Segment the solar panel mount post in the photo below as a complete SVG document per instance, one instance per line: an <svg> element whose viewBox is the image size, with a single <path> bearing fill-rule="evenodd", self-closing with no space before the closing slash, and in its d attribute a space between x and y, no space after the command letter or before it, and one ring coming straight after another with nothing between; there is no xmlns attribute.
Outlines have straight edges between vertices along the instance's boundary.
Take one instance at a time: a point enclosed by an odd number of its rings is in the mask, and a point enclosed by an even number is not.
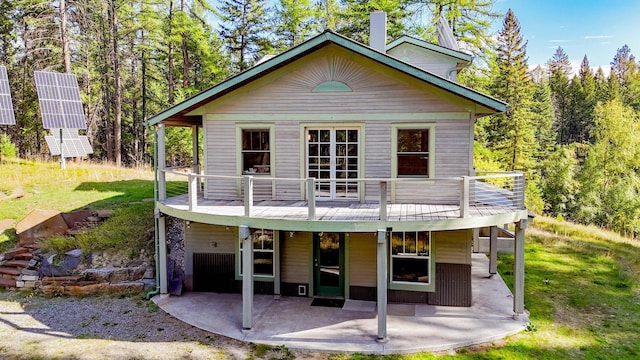
<svg viewBox="0 0 640 360"><path fill-rule="evenodd" d="M9 84L7 72L5 66L0 66L0 125L14 125L16 124L10 89Z"/></svg>

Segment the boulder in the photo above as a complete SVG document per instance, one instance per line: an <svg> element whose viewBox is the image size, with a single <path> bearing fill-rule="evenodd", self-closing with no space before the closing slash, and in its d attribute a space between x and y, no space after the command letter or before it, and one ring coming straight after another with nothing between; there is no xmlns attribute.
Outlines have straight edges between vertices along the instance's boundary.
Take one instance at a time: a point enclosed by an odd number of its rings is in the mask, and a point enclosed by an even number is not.
<svg viewBox="0 0 640 360"><path fill-rule="evenodd" d="M109 292L114 293L128 293L141 292L144 288L145 285L144 282L138 281L134 281L130 282L126 282L114 283L109 284Z"/></svg>
<svg viewBox="0 0 640 360"><path fill-rule="evenodd" d="M59 211L50 210L34 209L15 225L15 229L18 236L20 245L31 243L37 239L51 236L65 234L69 229L69 227Z"/></svg>

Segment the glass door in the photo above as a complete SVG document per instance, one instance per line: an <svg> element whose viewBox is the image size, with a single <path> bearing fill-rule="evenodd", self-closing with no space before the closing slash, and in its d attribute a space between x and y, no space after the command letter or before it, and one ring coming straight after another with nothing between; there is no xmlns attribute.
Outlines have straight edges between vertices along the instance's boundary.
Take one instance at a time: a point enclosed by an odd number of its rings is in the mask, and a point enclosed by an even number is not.
<svg viewBox="0 0 640 360"><path fill-rule="evenodd" d="M314 287L316 296L344 296L344 250L344 233L333 233L321 232L319 233L314 233Z"/></svg>
<svg viewBox="0 0 640 360"><path fill-rule="evenodd" d="M359 174L359 129L345 128L321 128L317 129L307 129L306 139L307 145L307 177L317 178L315 198L319 200L359 199L359 183L350 179L357 179Z"/></svg>

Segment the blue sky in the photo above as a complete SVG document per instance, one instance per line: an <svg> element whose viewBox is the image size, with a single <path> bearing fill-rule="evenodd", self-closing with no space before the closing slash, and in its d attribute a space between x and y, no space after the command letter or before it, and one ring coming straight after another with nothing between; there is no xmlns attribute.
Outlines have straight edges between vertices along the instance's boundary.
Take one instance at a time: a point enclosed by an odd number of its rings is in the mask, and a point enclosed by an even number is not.
<svg viewBox="0 0 640 360"><path fill-rule="evenodd" d="M501 0L497 0L493 9L504 15L509 8L513 10L521 25L521 33L528 42L527 51L530 66L546 63L553 55L559 45L563 48L573 63L578 66L586 53L592 68L602 67L607 73L616 51L625 44L629 46L636 59L640 59L640 0ZM502 28L502 18L495 22L494 27L497 32Z"/></svg>

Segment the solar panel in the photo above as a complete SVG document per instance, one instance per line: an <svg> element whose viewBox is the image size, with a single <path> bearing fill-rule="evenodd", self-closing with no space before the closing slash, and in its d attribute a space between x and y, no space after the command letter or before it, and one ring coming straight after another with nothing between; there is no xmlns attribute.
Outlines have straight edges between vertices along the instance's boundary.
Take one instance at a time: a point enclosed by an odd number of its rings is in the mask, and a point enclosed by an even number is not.
<svg viewBox="0 0 640 360"><path fill-rule="evenodd" d="M56 156L60 155L60 132L62 130L63 148L63 155L65 158L72 157L83 157L93 153L92 147L86 135L79 135L77 129L61 129L57 128L58 129L51 129L53 135L45 135L46 142L52 156Z"/></svg>
<svg viewBox="0 0 640 360"><path fill-rule="evenodd" d="M7 72L5 66L0 66L0 125L15 125L15 118L11 96Z"/></svg>
<svg viewBox="0 0 640 360"><path fill-rule="evenodd" d="M62 128L86 129L86 124L76 76L72 74L35 71L34 73L44 129Z"/></svg>

